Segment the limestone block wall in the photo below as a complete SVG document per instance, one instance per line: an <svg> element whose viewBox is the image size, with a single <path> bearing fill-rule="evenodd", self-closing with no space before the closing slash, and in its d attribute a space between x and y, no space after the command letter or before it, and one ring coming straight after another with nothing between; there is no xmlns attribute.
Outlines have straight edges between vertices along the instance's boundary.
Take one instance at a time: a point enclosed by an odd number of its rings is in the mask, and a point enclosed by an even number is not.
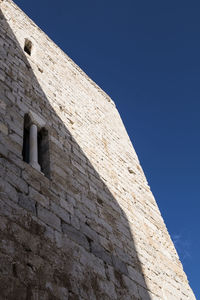
<svg viewBox="0 0 200 300"><path fill-rule="evenodd" d="M195 298L191 290L175 249L132 145L113 101L64 53L10 0L0 0L0 129L0 271L1 299L82 299L125 299L155 299L176 299L191 300ZM38 118L42 119L48 132L49 145L50 179L24 161L22 155L24 128L24 116L31 113L36 114ZM32 42L31 56L23 50L26 38Z"/></svg>

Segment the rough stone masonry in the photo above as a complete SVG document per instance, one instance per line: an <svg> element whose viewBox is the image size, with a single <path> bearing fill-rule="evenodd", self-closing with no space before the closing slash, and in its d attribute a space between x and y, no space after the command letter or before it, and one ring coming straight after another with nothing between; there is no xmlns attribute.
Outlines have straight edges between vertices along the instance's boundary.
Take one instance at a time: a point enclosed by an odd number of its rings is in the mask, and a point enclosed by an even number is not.
<svg viewBox="0 0 200 300"><path fill-rule="evenodd" d="M122 300L195 299L191 290L175 249L123 124L113 101L64 53L10 0L0 0L0 178L0 299L29 300L63 299L78 300L113 300L118 299Z"/></svg>

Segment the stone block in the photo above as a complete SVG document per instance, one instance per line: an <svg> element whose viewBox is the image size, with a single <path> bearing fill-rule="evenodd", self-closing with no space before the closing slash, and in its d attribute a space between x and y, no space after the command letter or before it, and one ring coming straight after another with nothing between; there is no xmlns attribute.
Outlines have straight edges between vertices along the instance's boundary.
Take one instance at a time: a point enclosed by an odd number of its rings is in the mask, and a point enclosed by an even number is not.
<svg viewBox="0 0 200 300"><path fill-rule="evenodd" d="M5 276L10 277L8 276L12 275L12 262L11 258L7 255L3 255L1 252L0 263L0 272L1 276Z"/></svg>
<svg viewBox="0 0 200 300"><path fill-rule="evenodd" d="M40 205L38 205L37 208L37 214L40 219L45 223L53 228L54 228L59 231L61 231L61 223L60 218L59 218L53 213L47 209L43 207Z"/></svg>
<svg viewBox="0 0 200 300"><path fill-rule="evenodd" d="M99 237L97 233L88 225L84 223L80 222L80 229L82 233L83 233L93 241L96 241L96 243L99 239Z"/></svg>
<svg viewBox="0 0 200 300"><path fill-rule="evenodd" d="M6 148L4 143L1 143L1 140L0 142L0 154L4 156L5 157L9 156L8 155L8 151L7 146Z"/></svg>
<svg viewBox="0 0 200 300"><path fill-rule="evenodd" d="M91 252L96 256L101 259L105 262L111 265L112 263L112 261L111 254L109 253L102 247L97 243L95 242L91 242Z"/></svg>
<svg viewBox="0 0 200 300"><path fill-rule="evenodd" d="M126 264L116 256L113 255L112 258L112 260L114 268L115 269L118 271L123 274L128 275L128 270Z"/></svg>
<svg viewBox="0 0 200 300"><path fill-rule="evenodd" d="M87 249L89 250L89 243L87 239L84 234L81 233L81 232L70 225L65 223L62 223L62 229L63 233L65 233L69 239L71 239L75 242Z"/></svg>
<svg viewBox="0 0 200 300"><path fill-rule="evenodd" d="M22 173L22 178L31 186L35 189L39 191L40 189L40 185L41 185L40 181L35 173L37 171L35 170L30 166L29 166L25 163L24 162L25 168L28 170L23 170Z"/></svg>
<svg viewBox="0 0 200 300"><path fill-rule="evenodd" d="M137 272L139 271L130 266L128 266L128 272L131 279L137 283L145 288L146 286L145 280L144 277L141 272Z"/></svg>
<svg viewBox="0 0 200 300"><path fill-rule="evenodd" d="M52 200L51 205L51 211L56 215L62 220L66 223L70 224L70 216L68 212L60 206L55 203Z"/></svg>
<svg viewBox="0 0 200 300"><path fill-rule="evenodd" d="M0 122L0 130L3 134L8 135L8 128L4 123Z"/></svg>
<svg viewBox="0 0 200 300"><path fill-rule="evenodd" d="M124 275L123 274L123 279L124 283L129 290L130 291L130 295L136 297L134 298L139 298L138 287L134 281L133 281L128 277Z"/></svg>
<svg viewBox="0 0 200 300"><path fill-rule="evenodd" d="M35 216L36 214L36 201L30 198L30 196L27 196L23 194L19 194L19 205L25 209L26 210L34 214Z"/></svg>
<svg viewBox="0 0 200 300"><path fill-rule="evenodd" d="M18 200L18 194L16 190L12 185L7 182L2 178L0 176L0 197L4 195L5 196L11 199L13 200L11 201L17 202Z"/></svg>
<svg viewBox="0 0 200 300"><path fill-rule="evenodd" d="M116 291L115 286L113 283L113 282L107 280L105 281L101 280L100 282L99 280L99 284L101 291L102 295L102 299L103 298L107 299L106 298L114 300L116 299L117 300L118 298Z"/></svg>
<svg viewBox="0 0 200 300"><path fill-rule="evenodd" d="M80 230L80 222L78 218L76 216L72 215L70 217L71 225L77 229L78 230Z"/></svg>
<svg viewBox="0 0 200 300"><path fill-rule="evenodd" d="M4 102L1 98L0 101L0 111L2 115L2 113L5 114L6 109L6 105L5 100Z"/></svg>
<svg viewBox="0 0 200 300"><path fill-rule="evenodd" d="M63 199L61 196L60 201L60 205L71 214L73 215L74 214L74 210L72 202L71 204L67 199Z"/></svg>
<svg viewBox="0 0 200 300"><path fill-rule="evenodd" d="M144 288L139 285L138 287L138 291L140 299L145 300L151 300L152 298L151 299L149 293L146 288ZM165 299L170 299L171 300L171 298L167 298Z"/></svg>
<svg viewBox="0 0 200 300"><path fill-rule="evenodd" d="M29 187L29 194L30 198L31 198L36 201L43 206L47 208L49 208L49 200L47 196L46 197L33 188L31 187Z"/></svg>
<svg viewBox="0 0 200 300"><path fill-rule="evenodd" d="M6 175L7 179L10 183L11 184L20 192L26 194L28 194L28 185L25 180L24 180L20 177L16 175L16 174L12 172L8 169Z"/></svg>

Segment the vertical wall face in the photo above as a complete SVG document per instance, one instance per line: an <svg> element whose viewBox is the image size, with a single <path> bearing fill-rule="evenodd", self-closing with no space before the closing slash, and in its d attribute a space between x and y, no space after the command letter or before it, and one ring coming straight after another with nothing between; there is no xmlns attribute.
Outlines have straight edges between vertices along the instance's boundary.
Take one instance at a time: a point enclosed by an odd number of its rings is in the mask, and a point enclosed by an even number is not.
<svg viewBox="0 0 200 300"><path fill-rule="evenodd" d="M155 299L195 299L154 199L119 115L112 100L73 63L12 1L0 1L1 12L0 19L0 195L0 235L0 270L1 296L5 299ZM49 171L47 176L33 168L23 160L22 152L23 148L24 118L26 114L35 115L46 132L44 142L39 141L43 148L39 161ZM32 43L31 54L24 51L28 39Z"/></svg>

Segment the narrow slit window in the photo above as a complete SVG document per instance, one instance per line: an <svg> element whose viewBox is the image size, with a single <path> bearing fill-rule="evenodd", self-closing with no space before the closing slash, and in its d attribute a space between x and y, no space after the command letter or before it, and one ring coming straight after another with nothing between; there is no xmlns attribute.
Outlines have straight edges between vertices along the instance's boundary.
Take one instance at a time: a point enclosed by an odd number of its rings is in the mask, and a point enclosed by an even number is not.
<svg viewBox="0 0 200 300"><path fill-rule="evenodd" d="M29 129L30 123L30 119L27 113L24 118L24 124L23 141L23 146L22 153L23 161L26 161L24 162L29 163L29 159L30 145L29 140L30 142L30 133Z"/></svg>
<svg viewBox="0 0 200 300"><path fill-rule="evenodd" d="M25 38L24 51L29 55L31 55L32 47L32 42L30 40L26 39Z"/></svg>
<svg viewBox="0 0 200 300"><path fill-rule="evenodd" d="M50 165L49 148L49 142L48 131L44 128L42 128L38 133L38 162L41 168L41 172L47 177L50 178Z"/></svg>

